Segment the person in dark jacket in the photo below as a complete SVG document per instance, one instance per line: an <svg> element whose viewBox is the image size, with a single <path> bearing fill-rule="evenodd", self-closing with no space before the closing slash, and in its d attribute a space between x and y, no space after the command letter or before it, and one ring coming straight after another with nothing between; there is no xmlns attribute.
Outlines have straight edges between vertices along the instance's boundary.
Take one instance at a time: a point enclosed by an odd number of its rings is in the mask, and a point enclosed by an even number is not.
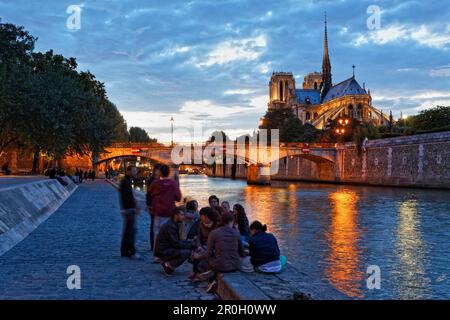
<svg viewBox="0 0 450 320"><path fill-rule="evenodd" d="M128 257L132 259L140 257L136 254L135 243L135 222L136 216L141 212L134 197L132 185L132 178L136 176L137 172L136 168L133 166L128 166L127 168L125 177L122 180L119 187L119 193L121 212L124 219L124 224L122 240L121 245L121 255L124 257Z"/></svg>
<svg viewBox="0 0 450 320"><path fill-rule="evenodd" d="M244 241L247 242L250 235L249 228L249 223L245 210L242 205L236 203L233 207L233 212L235 224L235 226L239 231Z"/></svg>
<svg viewBox="0 0 450 320"><path fill-rule="evenodd" d="M180 208L175 208L171 217L161 228L156 239L154 254L162 260L161 267L166 275L171 275L177 267L181 266L190 256L192 251L195 247L192 241L184 241L180 239L179 232L179 225L183 220L184 211Z"/></svg>
<svg viewBox="0 0 450 320"><path fill-rule="evenodd" d="M274 235L266 232L267 230L267 226L258 221L254 221L250 226L250 230L251 236L249 240L249 247L251 262L255 269L257 271L265 273L276 273L281 272L286 262L286 258L284 256L280 256L280 252L277 241Z"/></svg>
<svg viewBox="0 0 450 320"><path fill-rule="evenodd" d="M157 237L160 228L169 220L176 205L175 203L181 200L181 192L177 183L173 180L169 178L170 169L167 165L163 165L160 167L161 179L154 182L151 185L148 192L151 197L151 205L149 209L155 217L154 228L154 236Z"/></svg>
<svg viewBox="0 0 450 320"><path fill-rule="evenodd" d="M182 240L192 240L197 237L199 221L199 217L197 211L197 205L198 207L197 201L191 200L186 203L186 210L184 214L184 218L180 226L180 236Z"/></svg>

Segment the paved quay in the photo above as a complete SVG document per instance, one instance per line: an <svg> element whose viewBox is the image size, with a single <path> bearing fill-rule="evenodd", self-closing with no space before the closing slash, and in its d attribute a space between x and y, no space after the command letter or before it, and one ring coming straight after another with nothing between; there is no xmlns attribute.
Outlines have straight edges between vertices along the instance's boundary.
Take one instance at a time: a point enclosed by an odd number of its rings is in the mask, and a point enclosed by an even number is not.
<svg viewBox="0 0 450 320"><path fill-rule="evenodd" d="M0 257L0 300L9 299L130 299L210 300L216 297L205 292L206 283L191 283L187 278L191 265L186 263L171 277L167 277L162 274L159 264L154 264L149 247L148 234L150 220L146 211L142 212L138 219L137 249L143 256L143 261L133 261L120 257L120 240L122 227L117 190L103 180L83 183L65 203L45 222L20 243ZM67 289L67 268L72 265L78 265L81 271L81 289Z"/></svg>

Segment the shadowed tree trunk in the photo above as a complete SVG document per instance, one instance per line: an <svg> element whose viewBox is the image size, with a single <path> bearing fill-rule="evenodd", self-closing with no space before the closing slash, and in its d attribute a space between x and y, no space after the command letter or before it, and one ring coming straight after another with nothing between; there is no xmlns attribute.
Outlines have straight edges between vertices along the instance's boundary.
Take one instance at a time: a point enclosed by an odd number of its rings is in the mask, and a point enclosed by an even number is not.
<svg viewBox="0 0 450 320"><path fill-rule="evenodd" d="M39 147L35 146L33 152L34 152L33 157L33 162L32 173L37 174L38 172L38 167L40 156L40 151Z"/></svg>

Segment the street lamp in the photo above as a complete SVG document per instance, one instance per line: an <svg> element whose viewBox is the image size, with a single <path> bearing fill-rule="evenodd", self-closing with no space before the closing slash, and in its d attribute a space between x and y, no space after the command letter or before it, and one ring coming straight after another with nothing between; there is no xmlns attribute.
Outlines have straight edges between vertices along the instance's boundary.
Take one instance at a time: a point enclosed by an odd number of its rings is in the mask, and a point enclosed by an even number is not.
<svg viewBox="0 0 450 320"><path fill-rule="evenodd" d="M172 116L170 120L171 124L171 144L172 148L174 144L173 136L174 130L174 119Z"/></svg>

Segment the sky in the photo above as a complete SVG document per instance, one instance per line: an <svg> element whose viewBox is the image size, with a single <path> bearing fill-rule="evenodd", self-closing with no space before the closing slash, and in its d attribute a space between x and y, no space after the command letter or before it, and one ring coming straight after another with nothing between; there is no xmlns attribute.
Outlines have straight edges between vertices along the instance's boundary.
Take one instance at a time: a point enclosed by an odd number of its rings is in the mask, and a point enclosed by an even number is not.
<svg viewBox="0 0 450 320"><path fill-rule="evenodd" d="M321 70L323 47L324 11L327 13L330 55L334 84L352 76L352 65L356 65L356 79L371 90L374 105L387 113L391 110L395 116L415 114L423 109L437 105L450 105L450 1L305 0L251 1L238 0L160 1L138 0L85 0L80 2L59 0L0 0L0 16L2 21L24 26L30 33L38 38L36 50L45 51L51 49L67 57L76 57L81 70L89 70L105 83L109 97L117 106L130 126L141 126L152 136L165 143L171 140L171 116L174 120L175 141L201 140L215 130L223 130L231 137L253 132L267 109L268 97L268 82L273 71L289 71L295 75L298 88L307 73ZM71 5L80 8L79 18L73 11Z"/></svg>

